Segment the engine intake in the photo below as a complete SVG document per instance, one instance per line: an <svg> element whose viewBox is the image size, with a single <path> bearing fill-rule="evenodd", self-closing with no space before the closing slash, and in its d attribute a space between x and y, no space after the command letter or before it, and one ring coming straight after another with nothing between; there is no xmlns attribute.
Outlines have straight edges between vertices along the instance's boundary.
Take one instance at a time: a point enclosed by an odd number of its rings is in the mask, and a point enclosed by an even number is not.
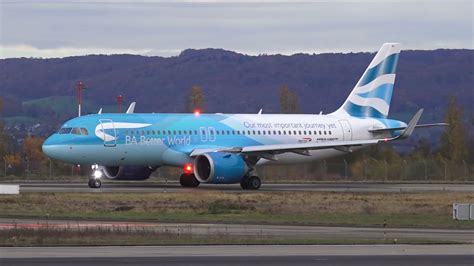
<svg viewBox="0 0 474 266"><path fill-rule="evenodd" d="M227 184L239 183L244 175L248 172L248 168L242 156L230 153L216 152L212 152L197 156L194 161L194 174L199 181L204 183Z"/></svg>
<svg viewBox="0 0 474 266"><path fill-rule="evenodd" d="M139 166L102 166L101 169L107 179L118 180L144 180L148 179L153 172L157 169L157 167Z"/></svg>

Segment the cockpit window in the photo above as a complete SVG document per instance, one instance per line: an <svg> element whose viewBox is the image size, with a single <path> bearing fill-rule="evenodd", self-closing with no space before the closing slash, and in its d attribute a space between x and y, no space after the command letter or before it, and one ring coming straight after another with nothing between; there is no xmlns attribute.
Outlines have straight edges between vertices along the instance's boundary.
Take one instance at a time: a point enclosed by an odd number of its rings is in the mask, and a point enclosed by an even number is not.
<svg viewBox="0 0 474 266"><path fill-rule="evenodd" d="M80 135L81 135L81 131L80 128L73 128L71 132L71 134Z"/></svg>
<svg viewBox="0 0 474 266"><path fill-rule="evenodd" d="M58 132L58 134L66 134L83 135L88 135L88 132L86 128L61 128Z"/></svg>
<svg viewBox="0 0 474 266"><path fill-rule="evenodd" d="M72 129L73 128L61 128L58 132L58 134L70 134Z"/></svg>

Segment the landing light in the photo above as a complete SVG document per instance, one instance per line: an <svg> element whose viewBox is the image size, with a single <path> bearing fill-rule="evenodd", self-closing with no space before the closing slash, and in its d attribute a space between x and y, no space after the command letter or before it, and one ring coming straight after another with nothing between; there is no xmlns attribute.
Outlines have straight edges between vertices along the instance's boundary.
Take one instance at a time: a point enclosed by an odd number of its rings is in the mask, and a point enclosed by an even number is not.
<svg viewBox="0 0 474 266"><path fill-rule="evenodd" d="M191 163L187 163L189 164L184 165L183 169L184 171L184 173L189 174L193 173L193 167Z"/></svg>
<svg viewBox="0 0 474 266"><path fill-rule="evenodd" d="M101 178L103 174L102 175L102 171L98 170L95 170L93 174L93 176L95 179L99 179Z"/></svg>

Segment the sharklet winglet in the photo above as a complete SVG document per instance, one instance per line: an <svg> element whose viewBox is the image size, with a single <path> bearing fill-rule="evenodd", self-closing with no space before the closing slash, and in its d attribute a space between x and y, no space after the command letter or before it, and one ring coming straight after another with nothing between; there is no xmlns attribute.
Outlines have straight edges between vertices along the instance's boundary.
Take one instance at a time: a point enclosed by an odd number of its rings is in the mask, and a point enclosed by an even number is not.
<svg viewBox="0 0 474 266"><path fill-rule="evenodd" d="M135 105L136 107L136 102L132 102L126 112L126 114L130 114L134 113Z"/></svg>

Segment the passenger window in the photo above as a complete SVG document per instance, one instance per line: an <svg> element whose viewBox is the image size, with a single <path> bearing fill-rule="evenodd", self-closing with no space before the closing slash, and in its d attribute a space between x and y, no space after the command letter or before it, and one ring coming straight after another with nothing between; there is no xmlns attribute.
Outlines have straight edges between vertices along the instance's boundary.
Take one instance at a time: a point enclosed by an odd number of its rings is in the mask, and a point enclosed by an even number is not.
<svg viewBox="0 0 474 266"><path fill-rule="evenodd" d="M324 131L324 135L326 135L326 131Z"/></svg>
<svg viewBox="0 0 474 266"><path fill-rule="evenodd" d="M291 131L288 131L288 135L291 135Z"/></svg>
<svg viewBox="0 0 474 266"><path fill-rule="evenodd" d="M322 133L323 132L319 131L319 135L322 135Z"/></svg>
<svg viewBox="0 0 474 266"><path fill-rule="evenodd" d="M327 132L330 134L328 135L332 135L332 132L331 131Z"/></svg>

